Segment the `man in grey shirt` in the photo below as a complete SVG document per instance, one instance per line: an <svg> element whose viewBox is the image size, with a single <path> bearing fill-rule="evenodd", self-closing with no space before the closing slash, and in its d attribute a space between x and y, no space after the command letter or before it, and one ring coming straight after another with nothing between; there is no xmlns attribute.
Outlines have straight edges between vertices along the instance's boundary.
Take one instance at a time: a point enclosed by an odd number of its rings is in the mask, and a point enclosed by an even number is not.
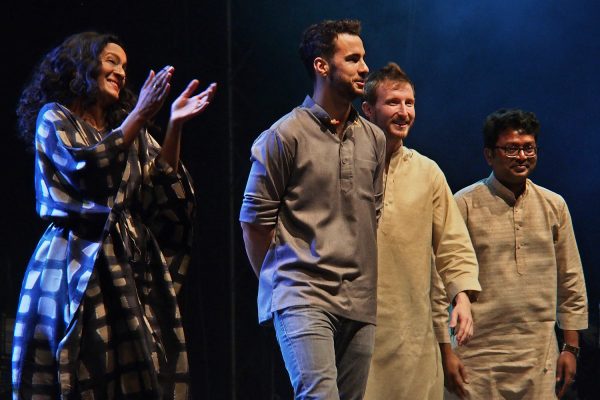
<svg viewBox="0 0 600 400"><path fill-rule="evenodd" d="M383 193L382 176L385 154L385 137L380 129L358 115L350 102L362 94L368 68L364 60L365 52L360 36L360 22L351 20L322 21L306 29L300 45L300 55L313 81L313 95L259 136L252 148L252 166L245 193L240 216L247 254L259 281L258 307L260 323L272 322L297 399L361 399L364 393L373 346L376 300L377 255L376 242L377 219L381 211Z"/></svg>

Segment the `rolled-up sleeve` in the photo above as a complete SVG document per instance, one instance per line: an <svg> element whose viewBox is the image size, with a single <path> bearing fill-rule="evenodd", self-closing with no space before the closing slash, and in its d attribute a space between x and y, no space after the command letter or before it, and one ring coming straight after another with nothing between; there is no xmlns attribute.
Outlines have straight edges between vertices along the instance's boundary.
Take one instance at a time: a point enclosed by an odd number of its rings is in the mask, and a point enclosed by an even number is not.
<svg viewBox="0 0 600 400"><path fill-rule="evenodd" d="M262 133L253 144L251 152L251 160L252 164L243 199L240 215L240 221L253 224L264 225L276 225L280 203L286 189L287 183L291 170L292 153L284 143L280 135L275 130L269 130Z"/></svg>

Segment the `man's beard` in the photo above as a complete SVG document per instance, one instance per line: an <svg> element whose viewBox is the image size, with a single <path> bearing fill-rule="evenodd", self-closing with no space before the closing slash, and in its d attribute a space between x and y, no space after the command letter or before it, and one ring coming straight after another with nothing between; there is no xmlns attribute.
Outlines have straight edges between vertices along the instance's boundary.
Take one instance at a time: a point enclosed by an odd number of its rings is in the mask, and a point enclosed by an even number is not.
<svg viewBox="0 0 600 400"><path fill-rule="evenodd" d="M344 81L338 78L337 68L333 65L331 65L330 73L328 76L328 80L331 87L337 93L342 97L348 100L348 101L352 101L358 97L362 96L362 92L357 92L354 86L353 82Z"/></svg>

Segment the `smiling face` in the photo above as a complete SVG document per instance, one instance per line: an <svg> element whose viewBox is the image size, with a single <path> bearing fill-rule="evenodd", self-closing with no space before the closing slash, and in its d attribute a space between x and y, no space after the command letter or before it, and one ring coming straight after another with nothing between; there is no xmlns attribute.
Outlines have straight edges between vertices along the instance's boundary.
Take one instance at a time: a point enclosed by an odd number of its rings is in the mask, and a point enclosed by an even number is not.
<svg viewBox="0 0 600 400"><path fill-rule="evenodd" d="M364 58L365 52L362 41L359 36L353 35L347 33L343 33L338 35L335 41L335 51L331 59L326 61L330 69L327 72L327 81L331 88L340 95L350 101L357 97L362 96L365 82L369 70Z"/></svg>
<svg viewBox="0 0 600 400"><path fill-rule="evenodd" d="M413 89L410 83L403 81L397 81L385 79L376 87L376 100L374 104L363 102L363 110L368 119L382 129L386 135L387 145L391 150L395 150L402 145L403 141L407 136L415 120L415 98Z"/></svg>
<svg viewBox="0 0 600 400"><path fill-rule="evenodd" d="M99 102L102 104L109 104L118 101L120 92L125 83L127 60L126 54L122 47L114 43L108 43L104 48L100 55L100 67L99 74L97 79L99 92Z"/></svg>
<svg viewBox="0 0 600 400"><path fill-rule="evenodd" d="M531 157L527 157L522 150L519 150L517 155L511 158L506 155L504 150L497 147L514 146L523 147L532 146L536 146L536 140L534 135L515 129L510 128L503 131L498 137L495 149L485 148L484 153L486 160L493 170L495 177L505 186L513 191L517 196L521 193L525 186L526 180L536 167L537 161L537 154Z"/></svg>

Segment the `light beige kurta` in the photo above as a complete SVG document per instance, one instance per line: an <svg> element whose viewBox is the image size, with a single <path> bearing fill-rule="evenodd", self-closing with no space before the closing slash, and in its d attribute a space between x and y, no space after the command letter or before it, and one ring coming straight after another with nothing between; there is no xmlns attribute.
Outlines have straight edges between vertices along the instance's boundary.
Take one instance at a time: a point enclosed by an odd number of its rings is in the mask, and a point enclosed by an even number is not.
<svg viewBox="0 0 600 400"><path fill-rule="evenodd" d="M586 292L582 267L567 206L561 196L527 181L525 191L518 199L492 175L488 178L467 187L456 194L457 202L468 228L477 254L480 270L480 280L483 290L472 308L476 333L468 344L455 349L465 365L471 382L466 386L472 399L529 399L534 400L555 398L555 370L558 351L554 329L557 319L561 330L579 330L587 328L588 317Z"/></svg>
<svg viewBox="0 0 600 400"><path fill-rule="evenodd" d="M375 345L365 399L372 400L412 400L441 399L443 395L443 373L441 368L439 348L432 326L432 314L430 296L432 265L432 254L436 254L436 267L446 286L450 298L465 290L479 291L476 257L465 226L444 176L437 164L413 150L402 147L392 157L386 179L383 215L379 221L378 238L378 306Z"/></svg>

